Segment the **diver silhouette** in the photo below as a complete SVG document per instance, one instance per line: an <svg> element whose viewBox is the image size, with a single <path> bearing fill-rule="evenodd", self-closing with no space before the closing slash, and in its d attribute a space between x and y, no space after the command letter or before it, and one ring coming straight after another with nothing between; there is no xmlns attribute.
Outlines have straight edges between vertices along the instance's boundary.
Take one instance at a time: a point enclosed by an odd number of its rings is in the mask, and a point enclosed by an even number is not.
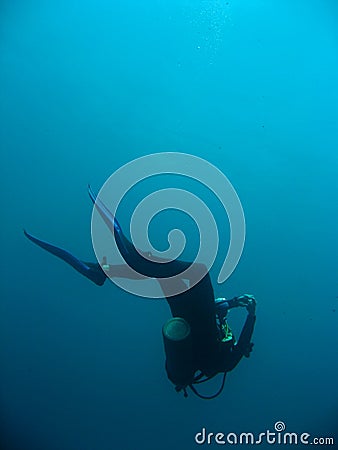
<svg viewBox="0 0 338 450"><path fill-rule="evenodd" d="M114 236L118 248L126 264L110 265L104 257L101 264L81 261L66 250L36 238L24 230L25 236L34 243L67 263L80 273L101 287L108 277L118 277L136 279L151 277L157 279L170 308L172 316L163 327L163 336L166 359L166 370L168 378L175 386L177 392L182 390L186 398L188 386L199 398L210 399L217 397L223 390L226 374L235 368L243 356L249 357L253 346L251 340L256 319L256 301L254 296L246 294L228 300L224 298L215 298L210 275L203 264L177 260L165 260L135 248L124 234L117 220L88 185L89 195L102 218ZM234 307L246 307L248 314L237 343L227 321L227 312ZM224 373L220 389L214 395L204 396L197 391L195 385L208 381L219 373ZM185 281L179 275L190 267L188 283L192 287L187 288ZM176 295L171 295L171 282L175 282L175 288L182 288L182 292ZM169 277L175 277L174 281Z"/></svg>

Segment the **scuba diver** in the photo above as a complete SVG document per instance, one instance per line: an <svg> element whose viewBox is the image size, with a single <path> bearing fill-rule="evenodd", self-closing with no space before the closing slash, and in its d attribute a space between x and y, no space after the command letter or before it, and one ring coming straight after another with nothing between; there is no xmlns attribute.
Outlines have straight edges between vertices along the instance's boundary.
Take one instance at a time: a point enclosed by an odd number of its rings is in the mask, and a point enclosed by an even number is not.
<svg viewBox="0 0 338 450"><path fill-rule="evenodd" d="M144 252L134 246L124 234L117 220L101 200L95 195L90 186L87 187L89 195L102 218L114 236L118 249L126 264L108 264L105 256L101 264L81 261L67 251L35 237L24 230L25 236L32 242L71 265L73 268L96 284L102 286L108 277L118 277L134 279L144 279L150 277L157 279L171 310L172 318L167 321L162 329L166 361L166 370L168 378L175 386L176 392L183 391L185 398L189 387L201 399L213 399L222 392L225 382L226 374L235 368L243 356L249 357L253 346L251 340L256 318L256 301L254 296L246 294L228 300L224 298L215 298L209 273L203 264L178 260L167 260L156 257L149 252ZM248 314L237 343L227 321L228 311L236 307L246 307ZM196 385L207 381L223 372L223 377L220 389L214 395L204 396L197 391ZM171 296L172 282L184 292ZM185 282L187 275L182 279L179 275L189 268L189 289Z"/></svg>

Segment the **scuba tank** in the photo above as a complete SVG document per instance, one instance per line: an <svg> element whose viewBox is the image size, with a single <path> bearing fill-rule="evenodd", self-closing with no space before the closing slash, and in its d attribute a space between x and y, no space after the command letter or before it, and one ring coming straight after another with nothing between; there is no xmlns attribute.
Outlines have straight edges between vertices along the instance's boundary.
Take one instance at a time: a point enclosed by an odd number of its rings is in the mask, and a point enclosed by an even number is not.
<svg viewBox="0 0 338 450"><path fill-rule="evenodd" d="M193 353L193 345L190 326L186 320L180 317L175 317L168 320L163 326L162 331L166 361L166 369L168 377L176 386L188 386L193 380L195 371Z"/></svg>
<svg viewBox="0 0 338 450"><path fill-rule="evenodd" d="M183 391L186 398L188 386L197 397L204 399L211 399L215 398L222 392L224 385L226 376L226 372L223 373L223 379L220 389L214 395L208 396L201 395L193 385L203 383L214 377L216 373L211 376L206 376L201 371L199 375L195 376L196 368L194 363L193 350L193 342L189 323L184 319L180 317L175 317L168 320L163 326L162 331L166 361L166 370L169 380L174 384L177 392Z"/></svg>

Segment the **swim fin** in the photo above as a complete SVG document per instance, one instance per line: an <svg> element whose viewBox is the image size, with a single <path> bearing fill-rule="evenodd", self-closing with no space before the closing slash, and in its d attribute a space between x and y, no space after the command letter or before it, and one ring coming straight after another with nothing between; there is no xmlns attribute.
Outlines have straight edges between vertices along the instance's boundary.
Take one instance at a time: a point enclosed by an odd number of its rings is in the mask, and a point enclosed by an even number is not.
<svg viewBox="0 0 338 450"><path fill-rule="evenodd" d="M101 200L97 195L95 195L90 185L88 183L88 192L91 199L94 205L111 232L113 233L118 247L121 254L126 256L134 251L134 248L131 248L132 244L128 240L123 233L120 225L118 221ZM128 251L128 246L130 248Z"/></svg>
<svg viewBox="0 0 338 450"><path fill-rule="evenodd" d="M107 277L101 267L99 263L86 263L78 259L73 255L64 249L55 246L47 242L41 240L33 236L24 229L24 233L27 238L34 243L45 250L61 259L67 263L80 273L88 278L96 284L100 286L103 285Z"/></svg>

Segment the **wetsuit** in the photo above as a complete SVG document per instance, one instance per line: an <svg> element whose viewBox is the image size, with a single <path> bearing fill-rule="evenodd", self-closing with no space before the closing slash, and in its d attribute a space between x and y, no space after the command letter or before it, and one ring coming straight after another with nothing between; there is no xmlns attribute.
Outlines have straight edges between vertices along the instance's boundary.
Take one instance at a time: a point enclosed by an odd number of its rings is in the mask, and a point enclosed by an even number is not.
<svg viewBox="0 0 338 450"><path fill-rule="evenodd" d="M173 317L182 317L190 324L192 334L194 358L196 369L209 377L219 372L226 372L233 369L238 363L242 356L247 355L255 321L255 316L248 316L237 345L224 345L219 338L219 331L216 322L216 309L214 299L214 293L209 274L204 265L177 260L161 263L151 261L142 256L142 252L138 252L132 243L125 237L117 220L96 196L89 186L89 194L104 221L113 233L119 250L127 265L109 265L109 275L119 277L130 277L129 266L142 277L149 277L156 278L160 284L171 310ZM80 273L98 285L103 285L107 277L105 272L98 263L89 263L81 261L67 251L34 237L25 231L26 237L39 246L68 263ZM169 286L171 280L164 280L181 273L190 267L194 270L192 275L200 278L201 270L205 274L198 283L181 293L173 296L166 296L166 292L170 291ZM175 278L176 287L186 286L184 280L180 278Z"/></svg>

